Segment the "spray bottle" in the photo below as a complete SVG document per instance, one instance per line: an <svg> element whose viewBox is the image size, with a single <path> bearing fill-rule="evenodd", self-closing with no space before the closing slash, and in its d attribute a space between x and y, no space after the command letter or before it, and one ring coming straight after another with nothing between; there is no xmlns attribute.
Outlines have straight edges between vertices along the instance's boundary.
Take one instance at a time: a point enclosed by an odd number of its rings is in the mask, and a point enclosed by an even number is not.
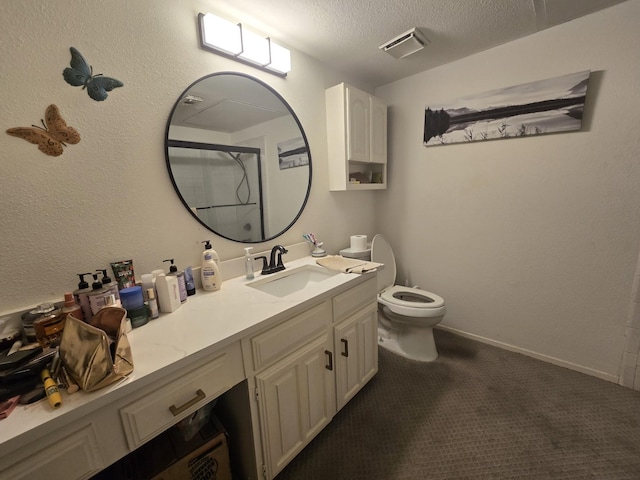
<svg viewBox="0 0 640 480"><path fill-rule="evenodd" d="M205 249L202 256L201 273L201 277L203 289L209 291L216 291L220 290L222 281L218 264L219 260L218 253L212 249L209 239L200 243L205 243Z"/></svg>

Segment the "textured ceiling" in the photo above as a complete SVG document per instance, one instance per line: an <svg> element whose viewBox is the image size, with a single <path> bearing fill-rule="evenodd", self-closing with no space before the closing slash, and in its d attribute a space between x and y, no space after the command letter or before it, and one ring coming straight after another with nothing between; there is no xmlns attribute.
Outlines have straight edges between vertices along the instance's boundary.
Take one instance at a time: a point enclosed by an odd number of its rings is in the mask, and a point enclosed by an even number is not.
<svg viewBox="0 0 640 480"><path fill-rule="evenodd" d="M376 87L534 33L614 5L627 0L219 0L212 3L211 12L242 23L310 56L375 88ZM378 49L380 45L414 27L418 27L431 42L426 48L403 59L396 59Z"/></svg>

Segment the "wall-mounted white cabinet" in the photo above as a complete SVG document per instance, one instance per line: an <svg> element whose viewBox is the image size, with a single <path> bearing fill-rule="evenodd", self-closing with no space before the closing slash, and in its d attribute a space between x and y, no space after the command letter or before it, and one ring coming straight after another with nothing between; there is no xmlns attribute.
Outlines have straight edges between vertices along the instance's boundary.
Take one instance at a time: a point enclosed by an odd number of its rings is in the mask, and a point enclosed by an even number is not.
<svg viewBox="0 0 640 480"><path fill-rule="evenodd" d="M385 189L387 184L387 106L384 101L365 92L343 83L326 90L327 131L329 163L329 182L331 191Z"/></svg>

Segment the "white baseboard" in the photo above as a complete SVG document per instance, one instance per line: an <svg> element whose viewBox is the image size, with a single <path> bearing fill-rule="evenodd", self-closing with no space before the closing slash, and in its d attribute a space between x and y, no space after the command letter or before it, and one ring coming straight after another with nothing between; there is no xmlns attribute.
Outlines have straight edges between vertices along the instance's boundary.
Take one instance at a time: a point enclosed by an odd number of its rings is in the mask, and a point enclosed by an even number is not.
<svg viewBox="0 0 640 480"><path fill-rule="evenodd" d="M617 384L619 380L618 375L613 375L559 359L532 351L516 346L501 342L443 325L439 325L435 328L443 330L490 345L527 356L559 366L583 373L592 376Z"/></svg>

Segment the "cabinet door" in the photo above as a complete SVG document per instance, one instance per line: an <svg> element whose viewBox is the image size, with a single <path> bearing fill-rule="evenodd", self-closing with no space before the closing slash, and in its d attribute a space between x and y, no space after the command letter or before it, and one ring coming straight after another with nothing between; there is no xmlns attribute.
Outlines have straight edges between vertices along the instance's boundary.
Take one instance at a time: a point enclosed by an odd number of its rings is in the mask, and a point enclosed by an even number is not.
<svg viewBox="0 0 640 480"><path fill-rule="evenodd" d="M336 383L337 409L339 410L378 372L377 327L377 303L373 303L336 325L334 329L334 346L336 369Z"/></svg>
<svg viewBox="0 0 640 480"><path fill-rule="evenodd" d="M346 87L347 129L347 161L370 162L370 107L369 96L364 92L350 87Z"/></svg>
<svg viewBox="0 0 640 480"><path fill-rule="evenodd" d="M370 161L374 163L379 163L383 164L387 162L387 105L382 100L375 97L370 97L371 124L370 143Z"/></svg>
<svg viewBox="0 0 640 480"><path fill-rule="evenodd" d="M273 478L330 422L335 412L335 382L331 356L327 348L329 341L328 335L325 334L256 376L261 431L268 478Z"/></svg>

